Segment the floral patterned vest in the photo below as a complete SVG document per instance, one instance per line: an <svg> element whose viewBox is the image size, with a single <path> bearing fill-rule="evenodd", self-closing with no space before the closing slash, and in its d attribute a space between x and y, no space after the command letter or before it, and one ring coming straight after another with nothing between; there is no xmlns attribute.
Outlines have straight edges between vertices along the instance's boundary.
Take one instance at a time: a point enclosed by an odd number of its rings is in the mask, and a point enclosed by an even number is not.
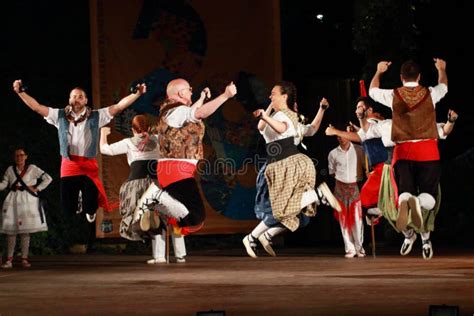
<svg viewBox="0 0 474 316"><path fill-rule="evenodd" d="M158 128L160 148L160 158L196 159L203 159L203 146L202 142L205 131L205 124L201 121L196 123L190 122L186 122L182 127L178 128L171 127L165 122L165 118L168 112L179 106L183 105L182 103L178 103L173 100L167 100L160 107L161 111L158 124Z"/></svg>

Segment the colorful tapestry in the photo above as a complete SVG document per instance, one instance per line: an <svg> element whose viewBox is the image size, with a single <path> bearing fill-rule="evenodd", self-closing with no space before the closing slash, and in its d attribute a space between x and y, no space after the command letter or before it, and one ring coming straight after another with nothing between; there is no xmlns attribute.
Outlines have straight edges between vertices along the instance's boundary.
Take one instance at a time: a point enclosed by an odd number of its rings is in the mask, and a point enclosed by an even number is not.
<svg viewBox="0 0 474 316"><path fill-rule="evenodd" d="M135 114L146 114L154 122L159 112L157 105L164 99L167 82L179 76L191 82L196 99L204 87L209 87L214 97L219 95L230 81L236 82L238 93L236 97L228 101L215 113L205 121L206 129L204 154L206 158L199 163L198 176L201 192L205 203L207 219L200 233L209 234L248 232L255 224L254 206L256 174L264 159L264 142L256 128L256 123L251 114L255 109L267 106L270 89L281 77L279 1L269 0L237 1L232 2L212 0L179 1L149 0L90 0L91 20L91 43L93 86L92 100L98 107L111 105L127 95L132 87L141 81L147 84L148 92L125 111L114 118L108 142L112 143L131 135L130 122ZM126 180L129 170L125 155L112 157L100 156L102 177L109 199L117 204L120 185ZM119 237L118 230L120 219L120 212L116 209L110 214L97 213L97 237Z"/></svg>

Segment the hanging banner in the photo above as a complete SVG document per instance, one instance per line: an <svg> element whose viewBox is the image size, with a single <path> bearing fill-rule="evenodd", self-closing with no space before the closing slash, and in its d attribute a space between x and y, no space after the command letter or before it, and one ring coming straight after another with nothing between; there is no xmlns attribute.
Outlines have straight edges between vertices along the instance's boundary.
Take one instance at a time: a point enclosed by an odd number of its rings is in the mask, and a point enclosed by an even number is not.
<svg viewBox="0 0 474 316"><path fill-rule="evenodd" d="M218 111L205 120L204 159L199 165L197 177L206 209L206 220L200 234L247 233L255 224L254 206L256 173L264 160L264 142L257 130L256 123L251 114L255 109L267 106L270 89L281 77L280 30L279 0L226 1L210 0L181 1L149 0L90 0L92 75L93 86L92 97L96 107L109 106L129 94L130 88L141 82L146 82L148 91L127 110L115 117L111 125L112 132L108 139L109 144L131 136L131 120L135 114L145 114L154 122L159 112L158 104L164 99L167 82L179 76L189 81L194 91L193 99L199 97L202 88L209 87L214 97L223 92L227 84L232 81L237 85L238 95L224 104ZM118 209L119 186L127 179L129 167L125 156L100 156L102 178L110 201L116 206L112 213L105 213L100 210L97 214L97 237L120 237L118 230L121 218Z"/></svg>

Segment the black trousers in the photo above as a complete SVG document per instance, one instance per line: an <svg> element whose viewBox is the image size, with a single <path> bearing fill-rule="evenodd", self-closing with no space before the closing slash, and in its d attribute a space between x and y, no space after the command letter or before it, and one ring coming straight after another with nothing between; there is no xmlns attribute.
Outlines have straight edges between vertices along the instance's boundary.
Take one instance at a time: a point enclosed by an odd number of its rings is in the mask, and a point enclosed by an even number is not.
<svg viewBox="0 0 474 316"><path fill-rule="evenodd" d="M394 167L394 172L399 194L404 192L408 192L414 195L418 195L421 193L427 193L436 198L438 192L438 188L441 172L441 168L440 161L420 161L398 160Z"/></svg>
<svg viewBox="0 0 474 316"><path fill-rule="evenodd" d="M188 215L179 221L178 224L180 227L195 226L201 224L205 219L205 211L203 202L201 198L198 186L194 178L189 178L170 184L162 189L167 192L174 198L183 204L189 211Z"/></svg>
<svg viewBox="0 0 474 316"><path fill-rule="evenodd" d="M92 215L98 210L98 199L99 193L97 188L93 181L88 177L84 175L74 176L62 177L60 180L60 199L61 207L66 216L69 216L76 213L78 209L78 201L79 191L82 191L82 201L83 211Z"/></svg>

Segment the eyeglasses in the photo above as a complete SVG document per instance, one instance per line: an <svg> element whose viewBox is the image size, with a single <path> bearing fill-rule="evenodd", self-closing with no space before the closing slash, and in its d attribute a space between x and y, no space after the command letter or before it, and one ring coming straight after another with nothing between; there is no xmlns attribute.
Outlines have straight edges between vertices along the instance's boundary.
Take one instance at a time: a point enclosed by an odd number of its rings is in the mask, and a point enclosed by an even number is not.
<svg viewBox="0 0 474 316"><path fill-rule="evenodd" d="M185 88L179 91L188 90L190 90L188 91L192 93L193 89L192 87L191 87L187 87L189 88Z"/></svg>

